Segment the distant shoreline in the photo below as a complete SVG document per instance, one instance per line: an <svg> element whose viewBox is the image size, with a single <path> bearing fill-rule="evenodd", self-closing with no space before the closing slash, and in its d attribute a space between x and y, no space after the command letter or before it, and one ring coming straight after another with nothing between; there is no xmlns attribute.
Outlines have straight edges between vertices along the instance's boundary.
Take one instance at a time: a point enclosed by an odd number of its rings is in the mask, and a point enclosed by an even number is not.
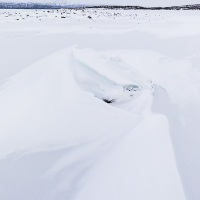
<svg viewBox="0 0 200 200"><path fill-rule="evenodd" d="M99 6L88 6L85 8L96 8L111 9L115 9L132 10L200 10L200 4L196 4L194 5L187 5L179 6L163 7L151 7L135 6L103 6L105 5Z"/></svg>
<svg viewBox="0 0 200 200"><path fill-rule="evenodd" d="M110 5L76 5L58 4L49 4L31 3L16 3L0 2L0 9L108 9L113 10L117 9L124 10L200 10L200 4L188 5L179 6L163 7L152 7L134 6L128 6Z"/></svg>

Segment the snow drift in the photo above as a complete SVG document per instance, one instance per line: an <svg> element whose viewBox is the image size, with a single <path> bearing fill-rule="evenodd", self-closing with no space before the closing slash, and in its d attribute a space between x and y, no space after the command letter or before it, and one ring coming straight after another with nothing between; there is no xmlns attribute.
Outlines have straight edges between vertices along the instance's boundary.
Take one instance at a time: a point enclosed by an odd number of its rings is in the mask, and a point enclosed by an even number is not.
<svg viewBox="0 0 200 200"><path fill-rule="evenodd" d="M6 81L1 87L0 100L0 124L1 158L6 158L1 165L1 175L4 179L0 194L5 199L53 199L57 198L62 199L112 199L132 199L137 198L144 199L148 198L155 199L184 199L182 187L176 165L169 134L167 120L162 116L153 114L150 109L153 96L152 83L118 57L111 57L104 53L99 53L89 50L66 49L48 57L26 68ZM10 161L18 167L23 166L15 176L18 178L25 166L36 172L32 178L30 173L16 185L18 189L14 189L15 183L8 177ZM42 159L46 160L41 167L37 167L37 162ZM113 101L112 106L106 103L105 99ZM29 187L25 192L23 187Z"/></svg>
<svg viewBox="0 0 200 200"><path fill-rule="evenodd" d="M199 38L199 13L195 12L134 11L123 11L91 10L66 12L67 18L61 20L61 12L33 11L1 11L0 16L1 23L0 40L1 63L0 70L0 198L7 200L57 200L74 199L78 200L109 199L119 200L130 199L199 200L199 151L200 86L199 77L200 48L197 42ZM28 13L30 17L22 21ZM92 16L90 20L87 15Z"/></svg>

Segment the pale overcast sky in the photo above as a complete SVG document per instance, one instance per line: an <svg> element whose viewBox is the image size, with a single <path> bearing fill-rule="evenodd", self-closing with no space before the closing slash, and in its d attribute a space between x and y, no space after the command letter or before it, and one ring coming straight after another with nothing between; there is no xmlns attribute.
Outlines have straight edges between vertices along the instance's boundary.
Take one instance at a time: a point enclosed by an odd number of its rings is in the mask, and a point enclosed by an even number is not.
<svg viewBox="0 0 200 200"><path fill-rule="evenodd" d="M176 5L195 4L200 4L200 0L0 0L0 2L42 2L40 3L47 2L52 2L67 3L74 4L72 3L79 4L104 4L123 5L133 5L152 6L165 6Z"/></svg>

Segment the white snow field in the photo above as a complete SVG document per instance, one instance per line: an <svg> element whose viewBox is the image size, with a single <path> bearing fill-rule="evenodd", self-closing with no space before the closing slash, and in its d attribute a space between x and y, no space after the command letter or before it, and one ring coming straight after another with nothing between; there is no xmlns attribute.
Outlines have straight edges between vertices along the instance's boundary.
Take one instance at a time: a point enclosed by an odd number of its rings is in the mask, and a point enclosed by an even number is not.
<svg viewBox="0 0 200 200"><path fill-rule="evenodd" d="M200 43L200 13L196 11L135 11L92 9L80 10L0 10L0 200L200 200L200 195Z"/></svg>

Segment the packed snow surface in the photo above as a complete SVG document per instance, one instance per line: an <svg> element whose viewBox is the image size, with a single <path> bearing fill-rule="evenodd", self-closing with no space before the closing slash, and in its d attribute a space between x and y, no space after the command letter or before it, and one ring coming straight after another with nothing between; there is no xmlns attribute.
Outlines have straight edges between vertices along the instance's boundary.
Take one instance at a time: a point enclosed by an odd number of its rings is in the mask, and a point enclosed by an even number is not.
<svg viewBox="0 0 200 200"><path fill-rule="evenodd" d="M199 122L200 116L200 44L200 13L195 11L133 11L94 9L83 10L0 10L0 17L0 163L0 199L5 200L156 200L200 200L200 126Z"/></svg>

